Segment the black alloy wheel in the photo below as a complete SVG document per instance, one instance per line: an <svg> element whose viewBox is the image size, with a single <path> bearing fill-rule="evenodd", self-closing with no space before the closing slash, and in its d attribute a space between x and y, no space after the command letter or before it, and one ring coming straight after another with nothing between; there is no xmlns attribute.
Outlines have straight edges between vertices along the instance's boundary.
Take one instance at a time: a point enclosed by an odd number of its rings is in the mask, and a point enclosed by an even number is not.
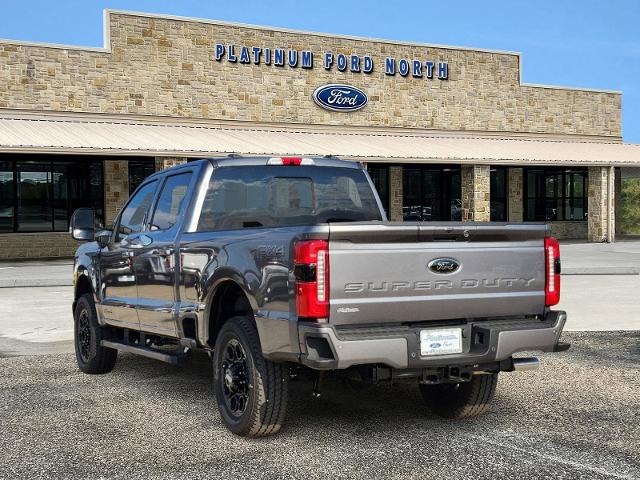
<svg viewBox="0 0 640 480"><path fill-rule="evenodd" d="M224 359L221 366L220 378L223 380L223 387L224 399L228 409L234 416L239 417L245 412L248 403L249 389L249 382L247 374L247 361L246 354L243 347L235 338L230 338L224 348Z"/></svg>

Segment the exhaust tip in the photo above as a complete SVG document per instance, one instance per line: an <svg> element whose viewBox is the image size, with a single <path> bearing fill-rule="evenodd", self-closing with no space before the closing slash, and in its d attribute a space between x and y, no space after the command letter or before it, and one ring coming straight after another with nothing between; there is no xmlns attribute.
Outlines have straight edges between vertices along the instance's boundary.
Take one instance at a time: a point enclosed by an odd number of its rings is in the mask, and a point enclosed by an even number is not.
<svg viewBox="0 0 640 480"><path fill-rule="evenodd" d="M527 357L523 358L515 358L512 360L513 364L513 371L519 372L522 371L528 371L537 370L540 365L540 360L536 357Z"/></svg>

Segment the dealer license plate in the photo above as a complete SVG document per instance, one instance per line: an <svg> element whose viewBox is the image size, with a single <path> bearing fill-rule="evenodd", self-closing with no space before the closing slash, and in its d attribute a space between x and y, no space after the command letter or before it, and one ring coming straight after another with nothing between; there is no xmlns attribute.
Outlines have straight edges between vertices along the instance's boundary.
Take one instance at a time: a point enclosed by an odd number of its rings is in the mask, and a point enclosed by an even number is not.
<svg viewBox="0 0 640 480"><path fill-rule="evenodd" d="M462 352L462 328L450 328L448 329L429 329L420 331L420 340L421 356L438 355L454 354Z"/></svg>

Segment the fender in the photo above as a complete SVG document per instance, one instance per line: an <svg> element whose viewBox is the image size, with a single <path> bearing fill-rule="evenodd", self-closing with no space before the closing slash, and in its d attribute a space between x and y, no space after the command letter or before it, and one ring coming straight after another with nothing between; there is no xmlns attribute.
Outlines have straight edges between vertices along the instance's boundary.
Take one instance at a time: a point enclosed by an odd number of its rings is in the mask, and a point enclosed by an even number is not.
<svg viewBox="0 0 640 480"><path fill-rule="evenodd" d="M201 286L201 297L205 306L204 311L200 318L198 326L198 336L201 343L206 345L206 341L209 337L209 320L213 306L213 299L219 288L223 284L230 281L237 285L242 291L248 300L255 318L258 312L258 306L257 301L250 284L246 277L236 270L230 267L226 266L216 269L211 276L203 278Z"/></svg>

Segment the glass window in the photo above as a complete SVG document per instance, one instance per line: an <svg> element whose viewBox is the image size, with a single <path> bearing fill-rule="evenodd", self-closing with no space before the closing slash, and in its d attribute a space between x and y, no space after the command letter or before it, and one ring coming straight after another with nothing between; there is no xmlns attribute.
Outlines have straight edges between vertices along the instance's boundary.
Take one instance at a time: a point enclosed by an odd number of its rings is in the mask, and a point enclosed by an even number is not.
<svg viewBox="0 0 640 480"><path fill-rule="evenodd" d="M117 241L121 240L128 235L132 233L138 233L142 231L144 224L145 217L153 199L157 183L158 181L154 180L141 187L130 200L121 214L117 231Z"/></svg>
<svg viewBox="0 0 640 480"><path fill-rule="evenodd" d="M456 167L412 167L403 167L403 220L408 221L445 221L461 219L461 210L460 169Z"/></svg>
<svg viewBox="0 0 640 480"><path fill-rule="evenodd" d="M267 227L301 225L308 225L327 222L381 220L381 215L369 183L361 170L346 168L324 168L301 166L261 167L221 167L215 171L209 185L198 226L198 231L237 229L252 227Z"/></svg>
<svg viewBox="0 0 640 480"><path fill-rule="evenodd" d="M128 165L129 189L129 195L131 195L146 178L155 172L155 159L136 159L134 160L129 160Z"/></svg>
<svg viewBox="0 0 640 480"><path fill-rule="evenodd" d="M150 225L150 230L166 230L172 228L177 222L180 215L184 210L187 190L191 179L192 174L190 172L181 174L169 176L165 182L152 218Z"/></svg>
<svg viewBox="0 0 640 480"><path fill-rule="evenodd" d="M383 207L388 218L389 215L389 168L386 166L373 165L371 164L367 166L367 170L374 185L377 191Z"/></svg>
<svg viewBox="0 0 640 480"><path fill-rule="evenodd" d="M102 160L95 157L74 157L74 160L66 160L70 157L40 155L7 155L0 162L0 231L38 232L55 231L67 231L69 220L75 209L82 207L90 207L94 209L98 223L102 222L104 212Z"/></svg>
<svg viewBox="0 0 640 480"><path fill-rule="evenodd" d="M13 162L5 161L0 161L0 232L14 231L14 166Z"/></svg>
<svg viewBox="0 0 640 480"><path fill-rule="evenodd" d="M17 216L18 232L24 232L51 231L53 215L51 197L51 181L52 175L50 162L38 162L27 161L18 163L17 171L18 175L17 188Z"/></svg>
<svg viewBox="0 0 640 480"><path fill-rule="evenodd" d="M507 221L507 167L490 167L490 221Z"/></svg>
<svg viewBox="0 0 640 480"><path fill-rule="evenodd" d="M526 188L524 213L526 221L560 221L583 220L587 218L587 169L537 168L525 169L525 183Z"/></svg>

